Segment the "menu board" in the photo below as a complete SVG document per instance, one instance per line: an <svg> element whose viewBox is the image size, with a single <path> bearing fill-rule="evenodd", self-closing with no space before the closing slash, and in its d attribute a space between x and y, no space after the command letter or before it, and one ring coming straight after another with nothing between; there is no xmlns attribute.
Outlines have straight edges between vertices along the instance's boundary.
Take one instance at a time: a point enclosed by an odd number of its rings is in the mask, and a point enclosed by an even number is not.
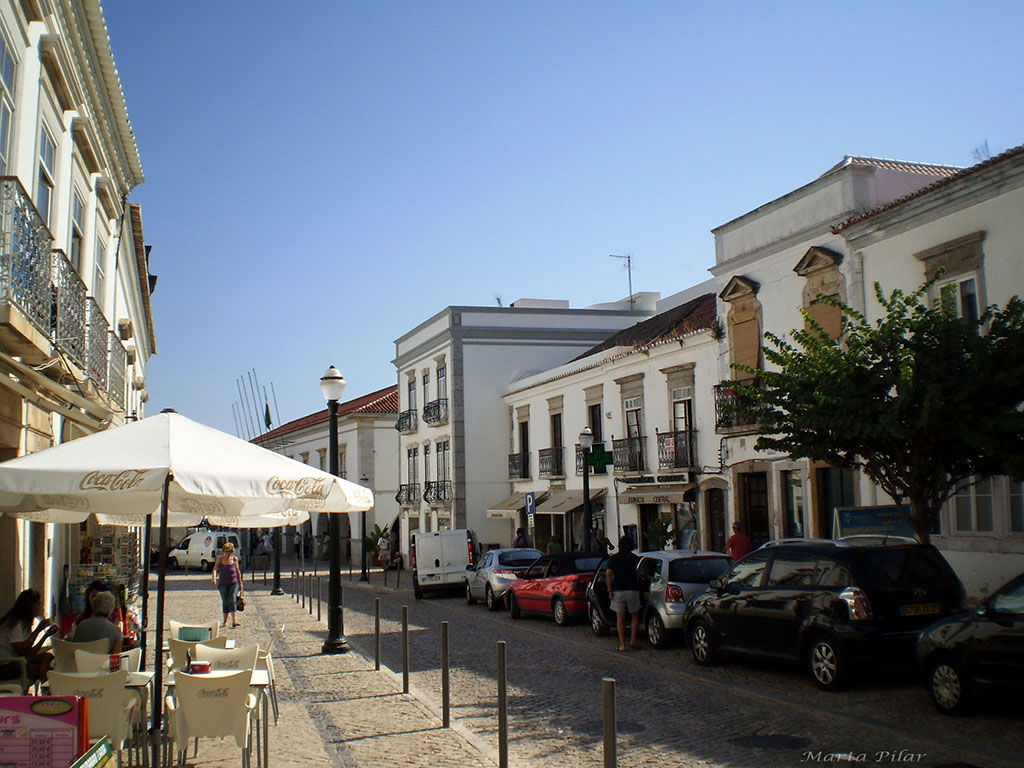
<svg viewBox="0 0 1024 768"><path fill-rule="evenodd" d="M76 697L0 696L0 768L68 768L88 747L88 728L85 701Z"/></svg>

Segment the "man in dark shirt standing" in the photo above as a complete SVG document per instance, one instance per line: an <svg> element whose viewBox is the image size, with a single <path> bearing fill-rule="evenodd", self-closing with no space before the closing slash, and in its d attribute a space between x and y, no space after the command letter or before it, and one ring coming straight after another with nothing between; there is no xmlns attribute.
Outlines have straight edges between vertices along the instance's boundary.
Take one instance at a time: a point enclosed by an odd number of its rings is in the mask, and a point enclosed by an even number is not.
<svg viewBox="0 0 1024 768"><path fill-rule="evenodd" d="M627 650L625 635L626 616L628 611L631 617L631 637L628 648L636 648L639 623L640 602L638 572L639 559L634 552L633 539L628 535L623 535L619 541L618 552L609 558L606 579L611 606L617 615L617 631L619 642L618 651L623 652Z"/></svg>

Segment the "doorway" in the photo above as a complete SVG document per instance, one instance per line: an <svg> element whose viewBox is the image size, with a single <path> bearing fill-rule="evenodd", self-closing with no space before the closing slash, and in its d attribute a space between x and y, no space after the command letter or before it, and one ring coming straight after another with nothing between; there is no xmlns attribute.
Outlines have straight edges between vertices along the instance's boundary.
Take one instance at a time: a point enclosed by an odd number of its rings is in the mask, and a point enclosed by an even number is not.
<svg viewBox="0 0 1024 768"><path fill-rule="evenodd" d="M707 510L708 528L708 547L711 551L725 552L726 532L725 497L724 489L713 488L705 491L705 505Z"/></svg>
<svg viewBox="0 0 1024 768"><path fill-rule="evenodd" d="M767 541L771 538L770 521L768 501L768 481L766 472L740 474L741 498L741 507L745 524L746 532L755 548Z"/></svg>
<svg viewBox="0 0 1024 768"><path fill-rule="evenodd" d="M817 515L818 535L824 538L834 538L834 514L837 507L855 506L854 481L854 470L826 467L817 469L818 503Z"/></svg>
<svg viewBox="0 0 1024 768"><path fill-rule="evenodd" d="M639 533L640 541L640 551L660 550L663 547L659 541L656 545L650 539L648 529L651 523L659 520L659 504L639 504L640 529Z"/></svg>

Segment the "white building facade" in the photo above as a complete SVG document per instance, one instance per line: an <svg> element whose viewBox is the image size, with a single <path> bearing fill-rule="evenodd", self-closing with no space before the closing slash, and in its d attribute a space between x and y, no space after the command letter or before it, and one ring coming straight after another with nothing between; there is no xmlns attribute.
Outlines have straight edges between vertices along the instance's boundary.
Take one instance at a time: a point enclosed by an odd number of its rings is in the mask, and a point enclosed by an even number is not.
<svg viewBox="0 0 1024 768"><path fill-rule="evenodd" d="M395 428L398 412L397 389L394 385L339 404L338 415L338 440L339 476L369 488L374 492L374 508L366 513L366 529L371 532L376 524L382 527L393 525L398 516L397 492L398 486L398 437ZM329 412L325 409L284 424L256 438L252 442L320 470L329 471ZM342 561L359 564L363 534L361 513L341 517ZM311 557L323 556L322 542L328 528L328 516L312 512L310 520L299 529L312 542L308 548ZM282 534L285 548L292 547L295 528L288 526Z"/></svg>
<svg viewBox="0 0 1024 768"><path fill-rule="evenodd" d="M397 497L401 512L400 548L407 554L411 536L414 532L467 527L476 531L480 543L509 545L512 537L511 521L487 516L487 510L509 495L508 416L502 398L512 380L558 365L586 351L615 332L653 314L656 295L640 294L633 297L633 309L628 300L584 309L572 309L563 301L521 300L508 307L450 306L397 339L395 363L399 378L400 415L396 426L401 436L399 447L400 481Z"/></svg>
<svg viewBox="0 0 1024 768"><path fill-rule="evenodd" d="M130 191L143 181L143 172L98 0L0 2L0 336L0 460L23 455L144 416L146 399L146 363L157 350L150 301L155 279L149 273L149 250L144 241L141 207L126 201ZM53 598L63 564L77 561L78 529L0 518L0 598L4 603L30 584Z"/></svg>

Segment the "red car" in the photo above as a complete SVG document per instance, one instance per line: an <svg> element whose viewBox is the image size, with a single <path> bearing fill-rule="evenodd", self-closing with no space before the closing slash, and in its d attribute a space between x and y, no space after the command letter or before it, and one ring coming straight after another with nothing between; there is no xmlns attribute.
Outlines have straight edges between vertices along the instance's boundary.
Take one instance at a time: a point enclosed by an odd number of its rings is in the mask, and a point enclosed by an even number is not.
<svg viewBox="0 0 1024 768"><path fill-rule="evenodd" d="M603 558L598 555L586 555L581 553L541 556L509 586L506 597L511 617L518 620L527 614L551 616L559 626L569 623L574 616L587 614L587 587Z"/></svg>

